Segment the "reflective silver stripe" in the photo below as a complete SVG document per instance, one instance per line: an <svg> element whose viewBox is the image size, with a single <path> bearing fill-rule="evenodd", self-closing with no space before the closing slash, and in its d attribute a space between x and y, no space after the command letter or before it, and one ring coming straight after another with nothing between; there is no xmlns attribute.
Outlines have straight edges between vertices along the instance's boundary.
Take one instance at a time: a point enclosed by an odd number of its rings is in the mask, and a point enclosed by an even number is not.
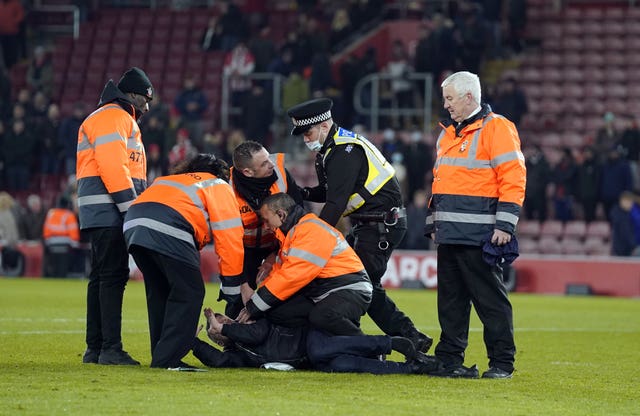
<svg viewBox="0 0 640 416"><path fill-rule="evenodd" d="M271 306L264 301L259 295L256 291L252 296L251 299L255 305L259 310L264 312L265 311L271 308Z"/></svg>
<svg viewBox="0 0 640 416"><path fill-rule="evenodd" d="M129 201L128 201L116 204L116 205L120 212L126 212L132 204L135 201L131 200Z"/></svg>
<svg viewBox="0 0 640 416"><path fill-rule="evenodd" d="M211 229L214 230L223 230L237 227L241 227L243 226L242 222L240 218L233 218L231 219L214 222L210 222L209 224Z"/></svg>
<svg viewBox="0 0 640 416"><path fill-rule="evenodd" d="M189 185L185 185L179 182L165 179L156 181L153 184L160 184L178 189L187 195L192 202L202 213L206 221L209 222L209 213L207 212L201 199L197 193L197 189L202 189L222 183L227 183L220 179L217 178L213 179L209 179Z"/></svg>
<svg viewBox="0 0 640 416"><path fill-rule="evenodd" d="M516 215L509 213L501 211L500 211L498 212L497 212L495 217L497 222L498 221L502 221L507 222L514 225L514 226L517 225L519 219Z"/></svg>
<svg viewBox="0 0 640 416"><path fill-rule="evenodd" d="M172 226L163 223L159 221L147 218L137 218L125 222L123 226L123 231L126 231L133 228L133 227L140 226L152 229L156 231L186 242L195 247L194 238L190 233Z"/></svg>
<svg viewBox="0 0 640 416"><path fill-rule="evenodd" d="M324 229L332 235L332 236L337 237L338 235L339 234L326 223L319 219L314 217L313 217L300 222L303 223L307 223L307 222L316 224L317 225Z"/></svg>
<svg viewBox="0 0 640 416"><path fill-rule="evenodd" d="M290 248L288 255L290 257L297 257L304 260L309 262L321 268L325 266L327 262L324 258L318 256L310 252L297 248Z"/></svg>
<svg viewBox="0 0 640 416"><path fill-rule="evenodd" d="M491 165L492 167L496 167L500 165L501 164L515 160L520 160L524 162L524 156L521 151L515 151L511 152L508 152L495 158L491 161Z"/></svg>
<svg viewBox="0 0 640 416"><path fill-rule="evenodd" d="M241 291L240 286L227 286L221 285L220 289L224 294L229 295L237 295L241 294Z"/></svg>
<svg viewBox="0 0 640 416"><path fill-rule="evenodd" d="M87 135L85 134L83 128L80 133L82 139L78 142L77 147L77 152L80 152L86 150L92 149L93 147L89 140Z"/></svg>
<svg viewBox="0 0 640 416"><path fill-rule="evenodd" d="M121 136L117 133L108 133L108 134L101 136L97 137L94 142L94 147L95 147L106 144L119 141L124 141L123 137Z"/></svg>
<svg viewBox="0 0 640 416"><path fill-rule="evenodd" d="M347 242L342 238L338 237L336 245L333 250L331 256L335 256L345 251L349 246Z"/></svg>
<svg viewBox="0 0 640 416"><path fill-rule="evenodd" d="M461 213L449 212L435 211L435 221L459 222L464 223L491 224L495 224L496 216L488 214L465 214Z"/></svg>
<svg viewBox="0 0 640 416"><path fill-rule="evenodd" d="M303 221L303 223L310 222L316 224L324 229L331 235L336 239L336 244L332 251L332 256L339 254L345 250L346 250L349 245L344 239L340 233L333 229L326 223L316 218L312 218L307 220Z"/></svg>
<svg viewBox="0 0 640 416"><path fill-rule="evenodd" d="M425 220L425 225L430 225L434 223L434 217L432 213L431 215L427 216Z"/></svg>
<svg viewBox="0 0 640 416"><path fill-rule="evenodd" d="M274 154L269 156L269 158L272 162L274 164L277 178L276 182L278 188L281 192L285 192L286 188L286 185L285 178L283 178L279 168L277 166L277 154Z"/></svg>
<svg viewBox="0 0 640 416"><path fill-rule="evenodd" d="M454 166L470 168L470 169L474 168L478 169L487 168L492 168L492 163L488 160L479 160L475 159L463 158L442 157L439 160L438 166Z"/></svg>
<svg viewBox="0 0 640 416"><path fill-rule="evenodd" d="M56 237L51 237L46 239L45 242L46 245L63 244L70 244L74 243L75 240L74 240L69 237L65 237L60 236Z"/></svg>
<svg viewBox="0 0 640 416"><path fill-rule="evenodd" d="M327 297L331 294L337 291L344 290L351 290L359 292L366 293L371 297L372 292L372 284L369 282L362 281L330 290L317 297L311 298L315 303L319 302Z"/></svg>
<svg viewBox="0 0 640 416"><path fill-rule="evenodd" d="M99 204L113 204L114 202L110 195L106 194L102 194L98 195L93 195L78 197L78 207L83 206Z"/></svg>

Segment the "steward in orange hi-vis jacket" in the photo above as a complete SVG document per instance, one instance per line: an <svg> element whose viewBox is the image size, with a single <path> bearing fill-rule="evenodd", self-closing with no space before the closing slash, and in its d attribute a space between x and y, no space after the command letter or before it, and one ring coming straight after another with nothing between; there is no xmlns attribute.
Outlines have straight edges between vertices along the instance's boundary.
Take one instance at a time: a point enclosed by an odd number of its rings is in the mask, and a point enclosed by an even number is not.
<svg viewBox="0 0 640 416"><path fill-rule="evenodd" d="M437 156L433 171L432 198L428 206L425 233L437 242L438 316L442 332L434 354L445 366L439 376L477 378L479 374L475 367L468 368L463 365L468 338L471 303L484 326L484 339L489 360L489 369L483 374L483 378L510 378L513 372L516 348L514 341L512 309L504 283L502 265L484 255L516 246L515 231L524 199L526 182L526 168L517 130L514 124L503 116L493 113L488 105L481 102L481 87L478 75L463 70L447 77L442 84L444 107L451 116L441 124L443 130L436 144Z"/></svg>
<svg viewBox="0 0 640 416"><path fill-rule="evenodd" d="M219 257L222 286L221 293L228 297L240 297L243 254L243 230L238 207L234 194L228 183L228 169L226 163L209 154L201 154L175 168L174 174L157 178L143 194L139 196L126 214L123 229L129 250L143 274L147 296L151 343L152 367L180 367L182 359L191 348L205 294L205 288L200 269L199 250L212 241Z"/></svg>
<svg viewBox="0 0 640 416"><path fill-rule="evenodd" d="M260 210L261 215L266 226L274 230L281 241L281 245L275 265L271 271L248 302L245 309L238 315L240 320L256 317L284 303L295 295L300 295L310 300L308 309L295 312L306 316L311 326L334 335L354 335L362 333L359 326L360 318L366 311L371 299L372 287L362 263L340 232L312 213L306 213L288 194L279 193L266 198Z"/></svg>
<svg viewBox="0 0 640 416"><path fill-rule="evenodd" d="M234 165L231 169L230 183L237 198L244 229L244 262L243 273L244 279L252 289L256 289L256 279L258 275L264 276L268 270L278 249L279 244L273 231L265 228L258 212L263 200L270 195L281 192L289 194L299 205L303 204L302 196L295 181L285 167L285 155L281 153L271 155L260 143L253 141L245 141L237 146L233 152L233 161ZM245 305L241 302L227 302L225 314L234 319Z"/></svg>
<svg viewBox="0 0 640 416"><path fill-rule="evenodd" d="M78 201L80 228L89 232L91 243L91 269L87 291L87 326L86 337L87 349L83 357L83 363L140 365L122 349L121 332L121 313L124 290L129 277L128 255L122 229L124 215L134 200L146 187L146 157L137 121L149 108L148 103L153 99L153 86L144 71L134 67L124 73L117 85L111 80L107 82L100 98L99 107L84 120L78 131L77 160Z"/></svg>
<svg viewBox="0 0 640 416"><path fill-rule="evenodd" d="M80 236L77 217L74 212L65 208L51 208L47 213L43 226L44 253L43 254L43 275L46 277L67 277L73 255L73 248L79 244Z"/></svg>

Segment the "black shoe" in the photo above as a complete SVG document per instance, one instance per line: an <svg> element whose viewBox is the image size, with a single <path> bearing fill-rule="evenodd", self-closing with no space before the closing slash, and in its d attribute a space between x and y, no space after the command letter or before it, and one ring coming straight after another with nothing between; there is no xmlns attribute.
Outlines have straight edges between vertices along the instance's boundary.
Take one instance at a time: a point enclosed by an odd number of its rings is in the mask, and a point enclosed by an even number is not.
<svg viewBox="0 0 640 416"><path fill-rule="evenodd" d="M418 352L427 353L433 343L433 339L427 335L422 333L418 331L414 327L414 329L404 336L412 341L415 347Z"/></svg>
<svg viewBox="0 0 640 416"><path fill-rule="evenodd" d="M479 378L479 373L476 364L468 368L462 365L452 365L450 366L444 366L433 372L429 374L436 377L455 378L464 378L475 379Z"/></svg>
<svg viewBox="0 0 640 416"><path fill-rule="evenodd" d="M140 365L140 362L135 360L125 351L121 349L109 349L105 350L101 350L98 361L99 364L108 365Z"/></svg>
<svg viewBox="0 0 640 416"><path fill-rule="evenodd" d="M482 374L482 378L495 379L505 379L512 378L512 376L513 372L508 372L500 368L496 367L490 367L489 369Z"/></svg>
<svg viewBox="0 0 640 416"><path fill-rule="evenodd" d="M99 355L100 351L96 349L87 348L83 355L82 362L85 363L90 363L97 364L99 360Z"/></svg>
<svg viewBox="0 0 640 416"><path fill-rule="evenodd" d="M414 359L416 355L416 349L413 343L410 339L397 336L393 336L395 337L391 337L391 347L393 351L397 351L404 355L406 360L409 361Z"/></svg>
<svg viewBox="0 0 640 416"><path fill-rule="evenodd" d="M434 356L426 355L418 352L414 360L409 362L413 374L425 374L430 375L433 373L440 371L443 367L442 362Z"/></svg>

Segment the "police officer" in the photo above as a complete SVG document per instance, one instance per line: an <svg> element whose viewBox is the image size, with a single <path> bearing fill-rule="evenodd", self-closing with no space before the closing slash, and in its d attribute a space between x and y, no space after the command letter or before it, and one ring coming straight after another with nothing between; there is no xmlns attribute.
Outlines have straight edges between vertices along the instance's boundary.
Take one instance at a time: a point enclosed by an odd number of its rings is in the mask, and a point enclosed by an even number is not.
<svg viewBox="0 0 640 416"><path fill-rule="evenodd" d="M373 144L363 137L340 127L333 122L331 114L332 101L327 98L319 98L296 105L288 110L294 127L291 134L303 136L305 143L310 150L317 152L315 164L319 183L316 187L306 187L302 190L304 199L315 202L326 202L319 217L334 226L342 216L349 216L353 226L347 238L362 261L374 287L372 301L367 312L375 323L388 335L405 337L411 339L419 351L427 352L432 343L432 339L418 331L409 317L399 310L382 287L381 280L392 252L401 241L406 231L406 214L399 185L394 169Z"/></svg>

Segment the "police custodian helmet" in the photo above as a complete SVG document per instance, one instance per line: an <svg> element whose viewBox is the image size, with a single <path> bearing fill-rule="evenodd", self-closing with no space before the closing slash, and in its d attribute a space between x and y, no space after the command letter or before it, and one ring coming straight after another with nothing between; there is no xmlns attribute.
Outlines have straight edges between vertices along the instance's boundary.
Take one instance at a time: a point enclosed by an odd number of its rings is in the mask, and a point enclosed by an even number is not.
<svg viewBox="0 0 640 416"><path fill-rule="evenodd" d="M333 103L331 99L327 98L320 98L308 101L307 101L292 107L286 112L292 120L292 123L294 127L291 132L291 135L302 135L313 126L331 118L331 110Z"/></svg>

